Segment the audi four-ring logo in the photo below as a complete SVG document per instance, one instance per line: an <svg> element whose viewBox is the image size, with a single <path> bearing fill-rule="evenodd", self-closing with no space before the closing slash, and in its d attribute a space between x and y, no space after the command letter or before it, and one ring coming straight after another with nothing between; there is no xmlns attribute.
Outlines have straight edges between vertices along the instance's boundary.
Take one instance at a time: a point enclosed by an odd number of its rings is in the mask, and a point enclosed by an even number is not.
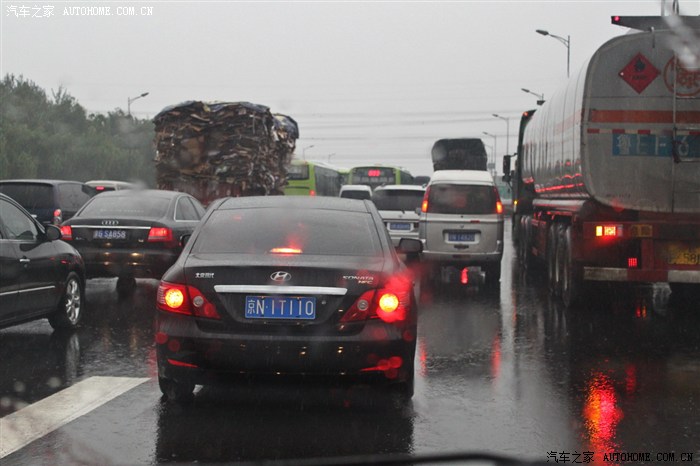
<svg viewBox="0 0 700 466"><path fill-rule="evenodd" d="M273 281L278 282L286 282L290 280L291 280L291 274L287 272L282 271L278 271L271 274L270 277Z"/></svg>
<svg viewBox="0 0 700 466"><path fill-rule="evenodd" d="M108 226L114 226L119 224L120 223L116 220L104 220L100 223L103 225Z"/></svg>

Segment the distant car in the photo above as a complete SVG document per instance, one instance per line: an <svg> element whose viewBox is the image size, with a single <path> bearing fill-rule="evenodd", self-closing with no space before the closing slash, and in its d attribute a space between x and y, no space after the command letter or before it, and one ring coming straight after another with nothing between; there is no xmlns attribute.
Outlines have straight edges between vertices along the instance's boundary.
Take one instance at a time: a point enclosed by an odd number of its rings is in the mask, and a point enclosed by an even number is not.
<svg viewBox="0 0 700 466"><path fill-rule="evenodd" d="M372 200L379 212L391 237L393 244L397 246L402 238L409 238L418 239L419 219L419 213L425 190L422 186L408 185L388 185L375 188L372 196Z"/></svg>
<svg viewBox="0 0 700 466"><path fill-rule="evenodd" d="M164 275L157 293L155 333L160 390L169 398L177 401L191 397L195 384L206 384L232 376L259 374L301 374L309 376L359 377L390 385L403 396L411 396L413 391L417 320L417 307L412 278L391 243L378 212L371 202L325 197L271 196L222 199L211 205L199 228L187 243L179 259ZM420 241L404 240L398 250L414 254L420 251Z"/></svg>
<svg viewBox="0 0 700 466"><path fill-rule="evenodd" d="M58 228L52 225L44 227L16 202L4 194L0 194L0 295L2 303L0 307L0 328L36 319L48 317L50 325L55 328L75 328L81 321L84 299L85 270L81 256L73 247L60 240L61 234Z"/></svg>
<svg viewBox="0 0 700 466"><path fill-rule="evenodd" d="M367 185L343 185L340 190L339 197L344 198L362 200L368 200L372 198L372 188Z"/></svg>
<svg viewBox="0 0 700 466"><path fill-rule="evenodd" d="M41 223L45 225L51 224L58 225L62 222L71 218L96 192L93 188L82 182L61 180L23 179L19 180L0 180L0 192L9 196L21 205Z"/></svg>
<svg viewBox="0 0 700 466"><path fill-rule="evenodd" d="M158 279L175 261L182 249L181 238L192 233L204 214L204 209L196 199L188 194L178 192L158 190L118 190L94 196L71 220L62 223L61 230L64 239L74 245L85 259L87 278L106 277L118 277L117 290L122 295L132 292L136 284L135 278L149 278Z"/></svg>
<svg viewBox="0 0 700 466"><path fill-rule="evenodd" d="M84 183L95 189L95 190L98 193L109 191L121 190L128 189L137 189L141 187L138 184L124 181L112 180L91 180Z"/></svg>
<svg viewBox="0 0 700 466"><path fill-rule="evenodd" d="M485 281L488 286L499 284L501 274L501 261L503 254L504 221L503 208L493 178L487 171L477 170L439 170L434 173L426 189L420 220L419 237L423 245L421 260L427 264L429 275L435 277L439 274L441 281L454 281L458 279L465 284L475 283L470 277L481 277L481 272L485 272Z"/></svg>

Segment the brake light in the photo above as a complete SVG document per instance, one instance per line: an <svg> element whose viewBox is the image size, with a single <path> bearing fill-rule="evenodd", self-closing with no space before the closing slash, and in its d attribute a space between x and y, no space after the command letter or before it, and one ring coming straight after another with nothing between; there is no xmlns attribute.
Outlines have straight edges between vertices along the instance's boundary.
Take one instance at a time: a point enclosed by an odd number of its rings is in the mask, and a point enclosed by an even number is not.
<svg viewBox="0 0 700 466"><path fill-rule="evenodd" d="M502 214L503 212L503 206L501 201L499 199L496 203L496 213L498 214Z"/></svg>
<svg viewBox="0 0 700 466"><path fill-rule="evenodd" d="M195 287L161 281L157 294L157 305L158 309L168 312L176 313L212 319L220 319L216 306L205 298L203 294Z"/></svg>
<svg viewBox="0 0 700 466"><path fill-rule="evenodd" d="M60 227L61 232L63 241L64 240L72 240L72 227L68 225L66 225Z"/></svg>
<svg viewBox="0 0 700 466"><path fill-rule="evenodd" d="M638 266L638 258L634 257L629 257L628 260L628 268L637 268Z"/></svg>
<svg viewBox="0 0 700 466"><path fill-rule="evenodd" d="M162 227L152 227L149 232L148 238L148 242L170 242L173 238L172 231L170 228Z"/></svg>
<svg viewBox="0 0 700 466"><path fill-rule="evenodd" d="M285 254L301 254L302 252L303 251L299 248L287 247L275 247L270 250L270 253Z"/></svg>
<svg viewBox="0 0 700 466"><path fill-rule="evenodd" d="M387 323L400 322L406 320L410 305L412 288L412 282L409 277L401 276L396 276L388 280L385 286L377 290L370 290L363 293L341 318L341 322L363 321L368 319L379 318Z"/></svg>
<svg viewBox="0 0 700 466"><path fill-rule="evenodd" d="M425 213L428 209L428 201L430 189L430 187L427 187L424 196L421 206L421 212Z"/></svg>
<svg viewBox="0 0 700 466"><path fill-rule="evenodd" d="M95 189L97 191L104 191L105 189L105 187L103 186L96 186Z"/></svg>
<svg viewBox="0 0 700 466"><path fill-rule="evenodd" d="M53 213L53 223L56 225L60 224L63 221L62 216L62 210L60 209L55 209Z"/></svg>
<svg viewBox="0 0 700 466"><path fill-rule="evenodd" d="M316 191L312 189L311 191L310 189L309 195L312 196L316 196Z"/></svg>
<svg viewBox="0 0 700 466"><path fill-rule="evenodd" d="M468 272L469 272L467 267L466 267L462 269L460 276L460 281L461 283L466 285L469 281L469 277Z"/></svg>
<svg viewBox="0 0 700 466"><path fill-rule="evenodd" d="M595 225L595 237L617 237L622 236L622 225Z"/></svg>

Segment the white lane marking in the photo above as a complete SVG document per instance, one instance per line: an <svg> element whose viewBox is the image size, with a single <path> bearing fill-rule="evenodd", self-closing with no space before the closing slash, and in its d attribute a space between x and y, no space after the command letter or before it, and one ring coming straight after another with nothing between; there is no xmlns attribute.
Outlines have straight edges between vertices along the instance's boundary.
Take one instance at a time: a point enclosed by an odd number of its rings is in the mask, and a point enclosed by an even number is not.
<svg viewBox="0 0 700 466"><path fill-rule="evenodd" d="M148 378L110 377L96 376L84 380L61 391L6 416L0 420L0 459L18 450L58 428L95 409L122 394L149 380Z"/></svg>

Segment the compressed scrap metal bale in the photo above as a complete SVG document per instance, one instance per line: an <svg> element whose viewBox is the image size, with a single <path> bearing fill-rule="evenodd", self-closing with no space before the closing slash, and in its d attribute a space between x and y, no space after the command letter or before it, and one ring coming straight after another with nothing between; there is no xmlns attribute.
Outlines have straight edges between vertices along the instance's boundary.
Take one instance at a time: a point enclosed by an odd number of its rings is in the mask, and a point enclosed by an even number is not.
<svg viewBox="0 0 700 466"><path fill-rule="evenodd" d="M286 166L294 148L299 129L293 119L282 115L273 116L268 107L246 102L237 103L188 101L181 104L165 108L154 118L156 155L157 183L160 189L175 189L190 192L206 203L223 193L227 195L282 194L282 188L286 182Z"/></svg>

